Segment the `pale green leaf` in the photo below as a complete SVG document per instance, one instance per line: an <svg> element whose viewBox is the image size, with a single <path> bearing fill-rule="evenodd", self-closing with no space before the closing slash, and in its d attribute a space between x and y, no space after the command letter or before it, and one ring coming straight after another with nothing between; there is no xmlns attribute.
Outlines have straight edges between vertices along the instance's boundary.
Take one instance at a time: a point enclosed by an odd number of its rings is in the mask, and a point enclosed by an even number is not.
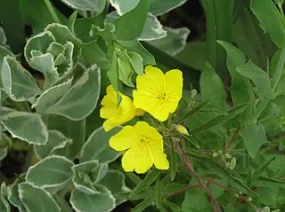
<svg viewBox="0 0 285 212"><path fill-rule="evenodd" d="M60 0L64 3L70 7L74 9L86 11L93 11L97 13L101 13L104 9L106 4L106 0L86 0L82 1L74 0Z"/></svg>
<svg viewBox="0 0 285 212"><path fill-rule="evenodd" d="M8 56L6 56L3 61L1 73L2 83L3 87L5 91L9 96L9 97L15 101L24 101L32 98L41 93L40 89L37 85L35 80L31 74L25 69L22 66L15 58Z"/></svg>
<svg viewBox="0 0 285 212"><path fill-rule="evenodd" d="M45 188L59 186L66 183L67 182L72 179L72 171L71 167L73 166L73 162L64 157L60 156L53 155L45 158L29 168L26 175L25 179L30 183L38 187Z"/></svg>
<svg viewBox="0 0 285 212"><path fill-rule="evenodd" d="M108 142L111 137L112 136L119 132L121 128L118 127L106 132L103 127L96 129L90 136L82 148L80 161L84 162L85 161L93 160L97 160L101 163L108 163L114 161L120 154L121 153L117 152L110 147Z"/></svg>
<svg viewBox="0 0 285 212"><path fill-rule="evenodd" d="M255 157L258 151L263 144L267 143L267 140L264 128L264 126L260 124L255 124L257 125L253 125L249 126L240 132L240 135L242 138L246 148L250 156L253 158Z"/></svg>
<svg viewBox="0 0 285 212"><path fill-rule="evenodd" d="M186 3L186 0L163 0L163 4L161 0L150 0L149 2L150 12L155 15L158 16L162 15Z"/></svg>
<svg viewBox="0 0 285 212"><path fill-rule="evenodd" d="M190 32L190 30L189 29L184 27L182 28L172 29L173 28L164 27L164 29L167 33L168 34L164 37L160 39L152 40L154 41L149 41L149 43L159 49L163 49L162 50L170 55L174 56L176 55L183 50L186 45L187 38ZM190 56L192 55L188 55L188 58L192 57Z"/></svg>
<svg viewBox="0 0 285 212"><path fill-rule="evenodd" d="M10 204L8 203L7 198L9 193L9 189L5 183L6 182L2 182L1 185L1 191L0 206L0 211L3 212L10 212L11 210Z"/></svg>
<svg viewBox="0 0 285 212"><path fill-rule="evenodd" d="M49 108L46 108L45 113L49 113L61 115L68 118L72 120L80 120L87 117L96 108L99 97L101 87L100 86L100 70L96 65L90 67L87 71L71 88L63 97L54 104L49 106Z"/></svg>
<svg viewBox="0 0 285 212"><path fill-rule="evenodd" d="M0 45L3 46L6 44L7 39L4 31L2 27L0 27Z"/></svg>
<svg viewBox="0 0 285 212"><path fill-rule="evenodd" d="M12 53L6 48L2 46L0 46L0 90L4 89L1 87L3 87L2 82L1 75L2 75L1 73L3 60L5 56L6 57L8 55L12 56Z"/></svg>
<svg viewBox="0 0 285 212"><path fill-rule="evenodd" d="M109 190L104 187L98 187L100 194L96 194L90 195L83 193L76 189L72 192L70 202L72 206L76 212L107 212L111 211L115 208L116 204L115 203L115 199Z"/></svg>
<svg viewBox="0 0 285 212"><path fill-rule="evenodd" d="M10 187L10 191L8 197L9 202L19 210L19 212L24 212L26 211L25 208L20 199L18 190L19 186L19 184L25 181L24 176L24 174L21 174Z"/></svg>
<svg viewBox="0 0 285 212"><path fill-rule="evenodd" d="M9 132L11 133L12 137L18 138L27 142L31 144L40 145L42 145L46 143L48 138L48 133L47 128L44 122L42 121L41 116L35 113L19 112L15 111L17 112L11 112L7 114L7 119L3 120L2 119L2 123Z"/></svg>
<svg viewBox="0 0 285 212"><path fill-rule="evenodd" d="M48 140L44 145L40 145L34 146L34 149L35 153L39 159L42 159L48 156L54 154L56 154L60 151L57 151L66 147L72 143L72 139L66 138L60 131L54 130L49 130L49 133Z"/></svg>
<svg viewBox="0 0 285 212"><path fill-rule="evenodd" d="M19 195L22 202L27 211L32 212L60 212L61 210L57 203L56 202L50 194L46 191L42 189L35 187L28 183L22 183L20 184L19 185Z"/></svg>

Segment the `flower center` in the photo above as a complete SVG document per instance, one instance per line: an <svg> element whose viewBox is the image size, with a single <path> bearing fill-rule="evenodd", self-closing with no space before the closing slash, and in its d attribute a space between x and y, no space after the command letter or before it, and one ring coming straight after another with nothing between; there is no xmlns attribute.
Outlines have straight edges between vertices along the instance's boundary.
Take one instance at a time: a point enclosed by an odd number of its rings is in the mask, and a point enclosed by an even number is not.
<svg viewBox="0 0 285 212"><path fill-rule="evenodd" d="M158 99L163 101L166 100L166 93L164 93L157 96Z"/></svg>
<svg viewBox="0 0 285 212"><path fill-rule="evenodd" d="M149 138L151 137L144 135L143 134L140 140L141 143L146 142L147 142L151 139Z"/></svg>

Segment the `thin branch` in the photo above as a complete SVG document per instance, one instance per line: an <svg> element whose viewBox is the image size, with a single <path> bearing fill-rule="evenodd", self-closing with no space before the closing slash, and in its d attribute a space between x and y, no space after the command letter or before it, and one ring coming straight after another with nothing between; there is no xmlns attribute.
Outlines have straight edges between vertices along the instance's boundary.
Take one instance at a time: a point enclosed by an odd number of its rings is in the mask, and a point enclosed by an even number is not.
<svg viewBox="0 0 285 212"><path fill-rule="evenodd" d="M231 139L227 145L225 149L225 152L229 151L231 147L236 139L240 130L240 125L239 125Z"/></svg>
<svg viewBox="0 0 285 212"><path fill-rule="evenodd" d="M196 188L200 188L200 185L196 185L192 186L188 186L184 188L174 192L167 195L167 198L169 198L173 196L175 196L184 192L191 189Z"/></svg>

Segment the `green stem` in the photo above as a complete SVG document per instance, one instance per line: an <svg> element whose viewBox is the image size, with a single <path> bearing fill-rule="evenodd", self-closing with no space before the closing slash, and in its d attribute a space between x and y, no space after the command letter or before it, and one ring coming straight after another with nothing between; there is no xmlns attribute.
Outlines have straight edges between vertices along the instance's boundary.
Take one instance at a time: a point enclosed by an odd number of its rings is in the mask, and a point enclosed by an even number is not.
<svg viewBox="0 0 285 212"><path fill-rule="evenodd" d="M53 19L55 23L60 23L60 21L50 1L51 0L44 0L45 3L49 12Z"/></svg>

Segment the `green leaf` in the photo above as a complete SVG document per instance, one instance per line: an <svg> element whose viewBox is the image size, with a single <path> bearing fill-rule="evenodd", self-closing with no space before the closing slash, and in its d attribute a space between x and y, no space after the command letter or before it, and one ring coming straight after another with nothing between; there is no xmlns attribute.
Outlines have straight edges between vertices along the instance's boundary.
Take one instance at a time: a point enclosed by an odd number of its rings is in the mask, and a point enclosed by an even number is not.
<svg viewBox="0 0 285 212"><path fill-rule="evenodd" d="M106 0L87 0L83 1L71 0L60 0L64 3L70 7L74 9L86 11L93 11L97 13L101 13L104 9L106 4Z"/></svg>
<svg viewBox="0 0 285 212"><path fill-rule="evenodd" d="M201 188L194 188L189 190L186 193L181 207L182 211L203 211L206 209L212 208L211 207L210 201L207 195Z"/></svg>
<svg viewBox="0 0 285 212"><path fill-rule="evenodd" d="M256 87L254 87L254 90L256 94L260 99L261 100L266 100L274 98L274 94L270 81L269 77L266 73L266 72L261 69L257 66L251 61L250 61L245 64L238 66L236 70L237 70L238 73L252 80Z"/></svg>
<svg viewBox="0 0 285 212"><path fill-rule="evenodd" d="M7 200L7 197L10 191L8 187L6 186L5 182L2 182L1 185L1 191L0 206L0 211L3 212L10 212L11 210L11 208Z"/></svg>
<svg viewBox="0 0 285 212"><path fill-rule="evenodd" d="M30 167L25 178L28 182L35 186L42 188L46 188L58 186L62 185L71 180L72 176L72 171L71 167L73 166L73 162L64 157L60 156L53 155L47 157L42 160L41 160L36 164Z"/></svg>
<svg viewBox="0 0 285 212"><path fill-rule="evenodd" d="M72 120L80 120L90 115L97 105L99 97L100 89L100 69L94 65L88 69L86 73L84 73L82 77L77 81L65 95L52 105L45 109L45 113L50 114L48 113L54 114L61 115L68 118Z"/></svg>
<svg viewBox="0 0 285 212"><path fill-rule="evenodd" d="M260 188L258 191L258 198L259 202L263 204L264 205L274 205L276 204L278 199L278 195L279 189L277 188Z"/></svg>
<svg viewBox="0 0 285 212"><path fill-rule="evenodd" d="M80 151L82 147L85 142L85 125L86 127L85 119L78 121L73 121L64 117L60 116L58 116L50 115L48 119L48 125L49 129L52 129L57 130L61 132L68 138L72 139L72 144L62 149L58 149L57 154L63 155L67 157L67 158L74 159Z"/></svg>
<svg viewBox="0 0 285 212"><path fill-rule="evenodd" d="M259 178L265 170L271 163L272 162L277 158L275 157L272 158L264 163L265 164L261 164L253 173L251 178L251 182L253 182Z"/></svg>
<svg viewBox="0 0 285 212"><path fill-rule="evenodd" d="M155 192L155 204L158 209L162 208L161 207L162 201L162 189L163 189L161 180L158 177L156 180L154 194Z"/></svg>
<svg viewBox="0 0 285 212"><path fill-rule="evenodd" d="M22 183L20 184L19 185L19 194L21 201L25 207L27 211L34 212L46 212L51 211L56 212L60 212L61 210L57 203L49 193L42 189L35 187L28 183Z"/></svg>
<svg viewBox="0 0 285 212"><path fill-rule="evenodd" d="M132 212L141 212L145 211L145 209L153 204L153 197L148 197L144 198L142 202L141 202L137 205L136 206L136 207L132 209Z"/></svg>
<svg viewBox="0 0 285 212"><path fill-rule="evenodd" d="M7 40L5 33L2 27L0 27L0 46L4 46L6 44Z"/></svg>
<svg viewBox="0 0 285 212"><path fill-rule="evenodd" d="M226 109L226 94L223 82L220 77L216 73L212 66L208 63L206 63L200 79L200 84L201 94L202 100L204 100L212 98L212 99L211 103L217 107L219 109Z"/></svg>
<svg viewBox="0 0 285 212"><path fill-rule="evenodd" d="M207 47L206 42L202 41L193 41L195 42L190 42L186 44L185 48L179 53L176 56L177 59L185 64L186 64L191 67L198 70L203 70L204 66L205 68L205 63L207 59L206 57L207 55Z"/></svg>
<svg viewBox="0 0 285 212"><path fill-rule="evenodd" d="M110 138L114 135L119 132L121 128L118 127L111 130L107 132L102 128L104 127L101 127L97 129L91 134L86 142L82 148L80 160L82 162L92 160L97 160L101 163L109 163L115 160L120 154L121 153L117 152L110 147L108 143Z"/></svg>
<svg viewBox="0 0 285 212"><path fill-rule="evenodd" d="M25 69L21 66L21 65L15 58L8 56L6 56L3 60L3 62L1 72L2 84L5 91L13 101L24 101L30 99L34 97L41 92L40 88L37 85L35 80L31 74Z"/></svg>
<svg viewBox="0 0 285 212"><path fill-rule="evenodd" d="M241 136L244 142L246 149L251 157L254 158L256 155L258 151L263 144L267 143L267 140L264 128L264 126L260 124L257 124L249 126L240 132L240 136Z"/></svg>
<svg viewBox="0 0 285 212"><path fill-rule="evenodd" d="M1 72L2 68L3 59L7 56L9 55L12 56L12 53L6 48L2 46L0 46L0 90L1 90L3 89Z"/></svg>
<svg viewBox="0 0 285 212"><path fill-rule="evenodd" d="M249 81L246 77L239 74L236 70L237 67L243 64L245 64L246 60L245 56L239 49L228 43L223 41L218 41L219 44L226 50L227 54L227 66L229 71L231 75L231 89L230 87L231 95L232 99L235 106L238 105L250 102L250 106L244 113L240 115L240 121L243 121L242 122L247 119L252 115L255 103L254 94L251 85Z"/></svg>
<svg viewBox="0 0 285 212"><path fill-rule="evenodd" d="M116 28L115 34L118 38L120 40L131 40L141 35L147 16L148 10L148 0L140 0L139 4L132 10L124 15L117 19L113 22ZM125 29L128 28L128 30Z"/></svg>
<svg viewBox="0 0 285 212"><path fill-rule="evenodd" d="M61 152L57 151L64 148L72 143L72 139L66 138L60 131L54 130L49 130L48 140L44 145L40 145L34 146L34 149L35 153L39 159L42 159L50 155L55 154L55 155Z"/></svg>
<svg viewBox="0 0 285 212"><path fill-rule="evenodd" d="M49 109L55 105L69 90L71 86L72 82L72 79L70 79L65 82L61 84L59 84L50 88L45 91L38 97L36 101L32 106L32 108L36 108L37 112L43 114L48 113Z"/></svg>
<svg viewBox="0 0 285 212"><path fill-rule="evenodd" d="M20 199L18 190L19 188L19 184L25 181L24 176L24 174L21 174L21 175L17 177L16 181L10 186L10 190L8 198L9 202L19 210L19 212L24 212L26 211L24 206Z"/></svg>
<svg viewBox="0 0 285 212"><path fill-rule="evenodd" d="M251 0L251 4L250 7L251 11L255 14L260 23L260 27L264 30L264 32L269 34L272 40L276 45L280 47L284 47L285 45L285 28L282 17L280 17L284 14L280 14L277 8L274 4L273 1L267 0ZM267 18L270 17L270 19Z"/></svg>
<svg viewBox="0 0 285 212"><path fill-rule="evenodd" d="M128 55L129 61L130 62L132 67L134 70L138 75L142 75L144 70L143 63L143 59L140 55L135 52L130 51L129 53L128 51Z"/></svg>
<svg viewBox="0 0 285 212"><path fill-rule="evenodd" d="M149 43L157 48L164 50L164 51L170 55L174 56L176 55L183 50L186 45L187 40L189 33L190 35L190 31L189 29L184 27L182 28L178 28L174 29L166 27L164 27L164 28L167 33L167 34L165 37L158 39L150 41L149 42ZM190 57L188 54L188 58Z"/></svg>
<svg viewBox="0 0 285 212"><path fill-rule="evenodd" d="M176 204L167 200L165 200L162 202L162 206L163 205L170 208L173 212L177 212L181 211L181 208Z"/></svg>
<svg viewBox="0 0 285 212"><path fill-rule="evenodd" d="M11 133L12 137L18 138L27 142L30 144L38 145L42 145L46 143L48 138L48 133L46 125L44 123L39 115L35 113L19 112L15 111L17 112L11 112L7 114L7 119L3 120L2 119L2 123L9 132Z"/></svg>
<svg viewBox="0 0 285 212"><path fill-rule="evenodd" d="M150 4L149 7L150 12L156 16L159 16L164 14L170 11L175 9L176 8L182 6L185 2L186 4L186 0L164 0L163 3L159 0L150 0L149 3Z"/></svg>
<svg viewBox="0 0 285 212"><path fill-rule="evenodd" d="M101 193L97 190L96 185L100 180L106 176L108 169L108 165L106 164L101 164L96 160L91 160L73 166L72 169L74 175L73 176L73 182L77 190L78 190L89 195L96 194Z"/></svg>
<svg viewBox="0 0 285 212"><path fill-rule="evenodd" d="M111 211L115 208L116 204L115 203L115 199L109 190L103 187L98 187L100 194L96 194L90 195L83 193L76 189L72 192L70 202L73 208L78 212L107 212Z"/></svg>

